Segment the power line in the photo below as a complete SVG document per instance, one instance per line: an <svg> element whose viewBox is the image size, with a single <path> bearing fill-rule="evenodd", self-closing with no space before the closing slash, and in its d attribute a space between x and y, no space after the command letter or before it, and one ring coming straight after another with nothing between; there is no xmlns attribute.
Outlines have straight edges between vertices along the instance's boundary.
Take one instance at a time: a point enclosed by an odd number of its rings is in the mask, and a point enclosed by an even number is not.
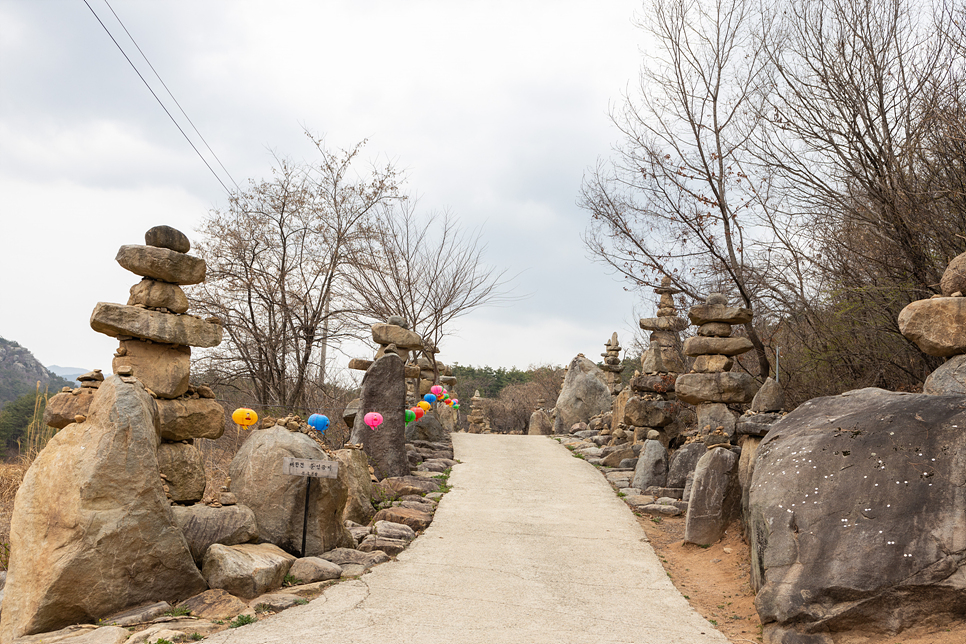
<svg viewBox="0 0 966 644"><path fill-rule="evenodd" d="M110 31L103 22L91 6L87 0L83 0L91 12L125 58L165 112L169 118L182 134L186 140L216 179L222 186L227 193L231 191L220 178L190 139L148 83L144 77L131 60Z"/></svg>
<svg viewBox="0 0 966 644"><path fill-rule="evenodd" d="M240 187L214 151L197 128L149 60L108 1L104 0L114 16L157 78L179 109L206 147L235 186L240 190Z"/></svg>

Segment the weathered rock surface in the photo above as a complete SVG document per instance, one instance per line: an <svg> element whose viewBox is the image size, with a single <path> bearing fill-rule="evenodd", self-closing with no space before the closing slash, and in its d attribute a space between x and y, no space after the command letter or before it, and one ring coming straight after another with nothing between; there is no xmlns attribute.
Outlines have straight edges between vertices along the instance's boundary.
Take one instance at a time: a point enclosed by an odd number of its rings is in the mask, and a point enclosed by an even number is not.
<svg viewBox="0 0 966 644"><path fill-rule="evenodd" d="M181 253L187 253L190 249L190 242L186 236L180 231L172 227L165 225L159 225L151 228L145 232L145 245L168 249Z"/></svg>
<svg viewBox="0 0 966 644"><path fill-rule="evenodd" d="M320 581L325 581L339 578L342 574L342 568L337 564L319 557L307 557L297 559L292 565L288 574L304 583L312 583Z"/></svg>
<svg viewBox="0 0 966 644"><path fill-rule="evenodd" d="M185 443L162 443L158 448L159 471L165 475L171 499L176 502L193 502L201 500L207 483L203 457L200 451L193 445Z"/></svg>
<svg viewBox="0 0 966 644"><path fill-rule="evenodd" d="M730 522L739 517L741 506L741 494L738 473L739 456L727 448L715 448L709 450L698 462L694 472L690 495L685 527L685 541L701 545L710 545L719 540Z"/></svg>
<svg viewBox="0 0 966 644"><path fill-rule="evenodd" d="M393 499L408 495L419 495L438 491L440 486L439 481L433 479L407 475L400 477L388 477L379 482L378 487L382 494L386 498Z"/></svg>
<svg viewBox="0 0 966 644"><path fill-rule="evenodd" d="M727 372L725 373L706 373L684 374L678 377L675 385L678 398L684 402L691 404L697 404L703 402L738 403L751 402L758 387L749 374Z"/></svg>
<svg viewBox="0 0 966 644"><path fill-rule="evenodd" d="M934 396L861 389L838 396L812 399L778 422L759 447L750 493L750 531L753 583L759 590L755 604L765 625L765 642L835 642L837 632L858 628L889 635L923 620L941 620L946 614L961 617L966 607L966 534L963 527L966 514L966 400L961 396Z"/></svg>
<svg viewBox="0 0 966 644"><path fill-rule="evenodd" d="M623 423L639 427L664 427L673 421L674 402L664 400L650 400L634 396L628 399L624 409Z"/></svg>
<svg viewBox="0 0 966 644"><path fill-rule="evenodd" d="M640 319L639 324L642 329L652 331L661 331L680 332L687 328L688 324L684 319L674 316L665 316L667 317L645 318Z"/></svg>
<svg viewBox="0 0 966 644"><path fill-rule="evenodd" d="M359 545L359 551L366 552L381 551L390 556L395 556L402 552L407 547L409 542L403 540L386 537L374 534L369 534Z"/></svg>
<svg viewBox="0 0 966 644"><path fill-rule="evenodd" d="M752 349L753 345L749 339L744 337L713 337L693 336L684 341L684 353L689 356L716 355L734 356L742 354Z"/></svg>
<svg viewBox="0 0 966 644"><path fill-rule="evenodd" d="M147 339L163 343L201 347L214 347L221 343L223 330L221 324L212 323L190 315L177 315L131 306L100 302L95 307L91 317L90 324L93 330L114 337L124 335Z"/></svg>
<svg viewBox="0 0 966 644"><path fill-rule="evenodd" d="M427 413L420 419L406 424L405 431L405 439L408 443L414 440L423 440L433 442L440 442L446 440L448 435L441 423L434 413Z"/></svg>
<svg viewBox="0 0 966 644"><path fill-rule="evenodd" d="M692 371L698 373L707 373L726 372L730 371L734 364L734 360L732 357L723 355L698 355L692 364Z"/></svg>
<svg viewBox="0 0 966 644"><path fill-rule="evenodd" d="M427 512L415 509L403 507L392 507L380 510L374 517L374 522L385 521L407 525L415 531L425 530L430 524L432 520L432 515Z"/></svg>
<svg viewBox="0 0 966 644"><path fill-rule="evenodd" d="M899 314L898 321L900 330L904 336L916 344L923 352L933 356L946 357L966 353L966 297L946 297L915 301L906 306Z"/></svg>
<svg viewBox="0 0 966 644"><path fill-rule="evenodd" d="M252 599L272 589L280 587L296 558L270 543L229 545L213 544L205 554L202 573L211 588L219 588L241 598Z"/></svg>
<svg viewBox="0 0 966 644"><path fill-rule="evenodd" d="M132 368L132 375L136 377L160 398L171 399L179 397L187 391L189 384L190 361L191 351L189 346L177 346L146 342L138 340L124 340L119 343L124 355L114 357L112 361L112 369L116 374L120 366L127 365Z"/></svg>
<svg viewBox="0 0 966 644"><path fill-rule="evenodd" d="M173 515L184 535L195 563L201 564L205 554L210 546L216 543L224 545L234 545L251 542L258 538L258 531L255 516L251 509L243 505L233 505L217 508L198 503L191 506L172 506Z"/></svg>
<svg viewBox="0 0 966 644"><path fill-rule="evenodd" d="M571 361L560 393L556 403L556 417L554 423L554 432L558 434L566 433L573 424L580 422L587 422L593 417L610 409L612 404L610 389L604 381L603 372L592 362L583 356L577 356Z"/></svg>
<svg viewBox="0 0 966 644"><path fill-rule="evenodd" d="M423 344L422 340L419 335L414 332L396 325L388 324L374 324L372 327L372 338L375 343L381 345L388 345L393 344L400 348L408 350L417 349L421 349Z"/></svg>
<svg viewBox="0 0 966 644"><path fill-rule="evenodd" d="M753 477L756 457L762 438L754 436L744 436L740 441L741 453L739 457L738 472L739 483L741 490L741 508L743 523L743 529L746 535L750 533L748 520L751 483Z"/></svg>
<svg viewBox="0 0 966 644"><path fill-rule="evenodd" d="M699 327L697 333L699 336L712 337L729 337L732 333L732 326L729 324L718 322L708 322L710 323L703 324Z"/></svg>
<svg viewBox="0 0 966 644"><path fill-rule="evenodd" d="M189 304L184 291L176 284L146 278L130 288L129 297L127 304L132 306L139 305L149 308L163 308L177 314L184 313L188 310Z"/></svg>
<svg viewBox="0 0 966 644"><path fill-rule="evenodd" d="M944 272L940 282L940 287L942 295L948 297L957 292L966 293L966 252L957 256L951 260Z"/></svg>
<svg viewBox="0 0 966 644"><path fill-rule="evenodd" d="M646 440L639 454L632 481L630 486L641 490L654 486L663 487L667 484L668 462L668 452L658 440Z"/></svg>
<svg viewBox="0 0 966 644"><path fill-rule="evenodd" d="M185 285L197 284L204 281L206 272L206 265L204 260L165 248L143 245L123 245L119 249L115 259L122 267L138 275L176 284Z"/></svg>
<svg viewBox="0 0 966 644"><path fill-rule="evenodd" d="M630 382L631 389L636 392L666 393L675 391L675 384L677 376L673 374L655 375L642 374L632 378Z"/></svg>
<svg viewBox="0 0 966 644"><path fill-rule="evenodd" d="M271 428L254 431L238 451L229 468L232 483L231 488L240 503L249 507L255 514L260 538L293 553L300 553L307 478L282 473L282 458L289 457L326 461L330 459L314 441L306 435L276 425ZM311 492L305 555L316 555L332 548L351 545L354 541L342 523L342 515L349 496L345 468L340 466L338 479L311 478Z"/></svg>
<svg viewBox="0 0 966 644"><path fill-rule="evenodd" d="M162 439L169 441L178 441L197 438L217 439L223 435L226 421L224 408L214 399L198 398L185 398L174 400L157 399L157 403Z"/></svg>
<svg viewBox="0 0 966 644"><path fill-rule="evenodd" d="M697 422L697 429L703 433L709 433L719 430L723 431L729 437L735 435L736 418L736 414L729 409L727 405L720 403L705 403L699 404L696 408Z"/></svg>
<svg viewBox="0 0 966 644"><path fill-rule="evenodd" d="M173 608L171 605L164 601L140 606L107 616L102 622L114 626L126 626L150 621L162 616Z"/></svg>
<svg viewBox="0 0 966 644"><path fill-rule="evenodd" d="M321 555L321 558L334 563L346 570L349 566L358 566L363 570L367 570L376 565L389 561L389 557L384 553L380 551L375 551L368 553L363 552L359 550L347 548L338 548Z"/></svg>
<svg viewBox="0 0 966 644"><path fill-rule="evenodd" d="M78 393L66 392L59 393L49 398L44 411L43 422L47 425L58 429L62 429L75 422L75 416L88 416L90 408L96 389L90 388L79 388Z"/></svg>
<svg viewBox="0 0 966 644"><path fill-rule="evenodd" d="M231 619L244 612L248 609L248 605L222 588L213 588L190 598L179 604L177 608L183 608L189 610L191 615L208 620L226 620Z"/></svg>
<svg viewBox="0 0 966 644"><path fill-rule="evenodd" d="M957 394L966 395L966 353L949 359L926 378L923 388L923 393L931 395L952 395Z"/></svg>
<svg viewBox="0 0 966 644"><path fill-rule="evenodd" d="M775 412L767 412L769 413L745 414L738 419L735 432L739 435L746 435L764 437L771 428L773 424L782 418L782 414Z"/></svg>
<svg viewBox="0 0 966 644"><path fill-rule="evenodd" d="M335 452L336 458L341 462L341 468L344 472L347 489L347 499L342 516L343 521L348 520L361 524L368 524L376 512L371 501L373 493L373 489L368 467L368 459L363 451L358 449L343 449Z"/></svg>
<svg viewBox="0 0 966 644"><path fill-rule="evenodd" d="M205 582L191 558L190 551L169 507L158 472L157 451L159 440L155 403L140 384L128 384L116 376L105 380L98 390L85 422L73 425L55 435L30 467L17 494L11 525L11 554L0 627L0 640L9 641L22 635L47 631L73 623L95 620L134 604L164 600L173 603L205 589Z"/></svg>
<svg viewBox="0 0 966 644"><path fill-rule="evenodd" d="M363 378L361 390L359 411L355 418L350 443L362 444L377 479L409 475L409 467L405 444L406 440L405 431L404 411L406 391L403 373L403 361L394 354L388 354L375 361ZM374 432L364 423L364 415L370 412L379 412L383 417L383 422Z"/></svg>
<svg viewBox="0 0 966 644"><path fill-rule="evenodd" d="M531 414L528 426L528 435L553 435L553 422L549 414L542 410L538 409Z"/></svg>
<svg viewBox="0 0 966 644"><path fill-rule="evenodd" d="M78 624L51 632L19 638L12 641L12 644L122 644L128 640L131 633L124 628L116 626L98 626L91 624Z"/></svg>
<svg viewBox="0 0 966 644"><path fill-rule="evenodd" d="M742 325L752 321L753 313L751 309L727 306L720 304L705 304L691 307L688 313L688 316L692 324L701 326L705 324L714 322L723 323L731 325Z"/></svg>

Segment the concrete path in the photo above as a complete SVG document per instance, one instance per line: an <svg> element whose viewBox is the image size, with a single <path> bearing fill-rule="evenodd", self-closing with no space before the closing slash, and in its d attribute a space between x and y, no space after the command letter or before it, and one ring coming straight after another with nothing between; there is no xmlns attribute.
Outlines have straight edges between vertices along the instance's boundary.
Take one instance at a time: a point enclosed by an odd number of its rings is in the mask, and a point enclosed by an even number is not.
<svg viewBox="0 0 966 644"><path fill-rule="evenodd" d="M727 643L727 639L696 613L672 585L634 517L597 470L548 437L453 434L455 457L463 462L454 467L450 480L453 489L441 500L431 527L394 561L376 567L359 579L338 584L310 603L244 627L221 632L205 640L213 643L258 644L285 642L393 644L490 644L583 643L686 644Z"/></svg>

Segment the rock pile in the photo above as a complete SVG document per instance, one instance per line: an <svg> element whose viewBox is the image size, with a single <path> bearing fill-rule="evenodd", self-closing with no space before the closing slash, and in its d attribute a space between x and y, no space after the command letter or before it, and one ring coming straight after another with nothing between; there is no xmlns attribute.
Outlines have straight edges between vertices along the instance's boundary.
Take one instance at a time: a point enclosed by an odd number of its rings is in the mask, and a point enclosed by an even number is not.
<svg viewBox="0 0 966 644"><path fill-rule="evenodd" d="M966 394L966 296L966 252L952 260L944 273L940 283L941 293L929 299L912 302L901 311L898 319L900 331L928 355L949 358L946 362L932 373L924 382L923 393L934 395Z"/></svg>
<svg viewBox="0 0 966 644"><path fill-rule="evenodd" d="M553 432L553 420L550 414L544 408L546 402L543 398L537 400L537 409L531 415L528 425L528 435L551 435Z"/></svg>
<svg viewBox="0 0 966 644"><path fill-rule="evenodd" d="M604 359L603 363L600 368L603 372L604 377L604 381L608 386L612 395L618 395L623 388L621 374L624 370L624 367L619 356L622 349L619 343L617 334L615 331L611 337L605 344L605 351L601 355Z"/></svg>
<svg viewBox="0 0 966 644"><path fill-rule="evenodd" d="M48 425L57 429L61 429L73 423L86 420L93 397L104 378L100 368L76 377L81 386L75 388L65 387L60 392L49 399L44 411L43 422Z"/></svg>
<svg viewBox="0 0 966 644"><path fill-rule="evenodd" d="M169 496L174 502L190 504L201 500L205 492L206 478L201 452L192 444L195 438L217 439L224 432L225 420L224 409L214 399L214 393L206 386L189 388L191 346L211 347L221 343L222 323L216 319L205 320L186 314L188 301L180 286L201 283L207 270L204 261L186 254L191 246L185 234L167 226L156 226L145 233L146 246L124 245L119 250L115 260L124 268L142 276L142 280L131 288L127 305L97 303L91 318L91 328L116 338L121 342L112 361L113 372L122 376L135 377L156 397L162 442L158 450L161 473L166 482Z"/></svg>
<svg viewBox="0 0 966 644"><path fill-rule="evenodd" d="M480 395L479 390L476 390L473 397L470 401L471 410L467 418L469 426L468 433L486 433L490 431L489 421L485 413L483 399Z"/></svg>

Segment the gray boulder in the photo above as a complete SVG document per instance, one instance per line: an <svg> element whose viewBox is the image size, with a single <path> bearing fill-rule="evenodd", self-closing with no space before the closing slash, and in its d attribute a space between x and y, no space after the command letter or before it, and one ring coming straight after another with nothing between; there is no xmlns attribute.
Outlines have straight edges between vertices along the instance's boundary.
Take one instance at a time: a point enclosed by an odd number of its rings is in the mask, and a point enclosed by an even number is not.
<svg viewBox="0 0 966 644"><path fill-rule="evenodd" d="M117 376L106 379L95 394L87 421L72 425L55 435L28 470L17 494L10 529L11 553L0 627L0 640L7 642L23 635L49 631L75 623L93 621L133 605L164 600L172 604L204 590L206 586L170 509L158 471L157 449L160 441L155 403L139 382L128 383Z"/></svg>
<svg viewBox="0 0 966 644"><path fill-rule="evenodd" d="M746 435L764 437L770 430L773 424L783 417L781 413L772 412L766 413L747 413L739 417L736 426L736 433L739 435Z"/></svg>
<svg viewBox="0 0 966 644"><path fill-rule="evenodd" d="M961 616L966 608L966 566L963 521L966 511L966 457L966 401L965 397L899 393L869 388L809 401L777 423L759 447L750 491L749 514L753 588L757 589L756 606L765 626L765 642L833 642L828 633L858 628L893 634L911 625Z"/></svg>
<svg viewBox="0 0 966 644"><path fill-rule="evenodd" d="M229 467L232 490L240 503L250 508L255 514L260 539L276 545L291 553L300 553L307 480L312 482L306 548L306 555L315 555L333 548L353 544L352 537L344 526L342 517L348 496L347 469L340 466L338 478L309 478L282 473L282 458L287 457L327 461L331 460L318 444L306 435L277 425L270 428L254 431L239 450Z"/></svg>
<svg viewBox="0 0 966 644"><path fill-rule="evenodd" d="M749 408L753 412L777 412L783 410L785 406L784 394L780 385L772 378L768 377L755 395Z"/></svg>
<svg viewBox="0 0 966 644"><path fill-rule="evenodd" d="M950 358L926 378L923 388L923 393L931 395L966 395L966 353Z"/></svg>
<svg viewBox="0 0 966 644"><path fill-rule="evenodd" d="M254 513L245 505L234 505L217 508L198 503L191 506L172 506L172 512L186 539L194 561L200 565L209 547L214 544L233 545L255 541L258 537L258 530Z"/></svg>
<svg viewBox="0 0 966 644"><path fill-rule="evenodd" d="M289 573L292 577L304 583L313 583L319 581L325 581L333 579L338 579L342 574L342 569L339 565L319 557L306 557L295 560L290 568Z"/></svg>
<svg viewBox="0 0 966 644"><path fill-rule="evenodd" d="M147 245L123 245L118 250L115 260L124 268L138 275L181 285L189 285L203 282L206 274L206 263L201 259L171 249Z"/></svg>
<svg viewBox="0 0 966 644"><path fill-rule="evenodd" d="M222 589L233 595L247 599L252 599L270 590L281 586L296 558L270 543L225 546L220 544L213 544L205 554L202 572L211 589Z"/></svg>
<svg viewBox="0 0 966 644"><path fill-rule="evenodd" d="M694 470L700 458L707 453L707 449L703 443L689 443L676 450L670 458L667 481L667 487L676 488L684 488L688 477Z"/></svg>
<svg viewBox="0 0 966 644"><path fill-rule="evenodd" d="M406 448L404 412L406 391L404 376L404 363L397 355L389 353L377 359L366 372L362 382L359 410L355 417L350 442L362 445L378 479L397 476L405 476L410 473ZM365 424L364 417L368 412L379 412L383 417L383 423L374 431Z"/></svg>
<svg viewBox="0 0 966 644"><path fill-rule="evenodd" d="M165 225L159 225L151 228L145 232L145 245L168 249L181 253L187 253L190 249L190 242L187 237L180 231L172 227Z"/></svg>
<svg viewBox="0 0 966 644"><path fill-rule="evenodd" d="M440 421L434 413L427 413L421 418L405 425L405 438L407 442L411 442L415 440L423 440L433 442L438 442L445 441L448 435Z"/></svg>
<svg viewBox="0 0 966 644"><path fill-rule="evenodd" d="M697 422L697 428L702 434L711 433L720 429L729 437L735 435L736 419L736 414L729 409L727 405L720 403L704 403L696 406Z"/></svg>
<svg viewBox="0 0 966 644"><path fill-rule="evenodd" d="M528 435L549 435L553 434L553 422L549 414L542 410L536 410L531 415L528 426Z"/></svg>
<svg viewBox="0 0 966 644"><path fill-rule="evenodd" d="M603 373L591 360L579 355L571 361L560 393L555 405L556 415L554 422L554 433L559 434L567 433L568 429L578 422L586 423L595 416L611 409L613 400L608 386L604 381Z"/></svg>
<svg viewBox="0 0 966 644"><path fill-rule="evenodd" d="M634 396L627 400L624 410L623 422L628 425L639 427L664 427L672 422L673 416L674 403L666 400L652 400Z"/></svg>
<svg viewBox="0 0 966 644"><path fill-rule="evenodd" d="M699 545L711 545L721 538L729 523L740 515L740 507L741 495L738 474L739 456L728 448L717 447L709 450L698 462L693 475L693 480L688 501L688 508L685 526L685 541Z"/></svg>
<svg viewBox="0 0 966 644"><path fill-rule="evenodd" d="M664 487L667 481L668 463L668 457L667 452L663 445L657 440L646 440L639 454L631 484L632 487L642 490L652 486Z"/></svg>

